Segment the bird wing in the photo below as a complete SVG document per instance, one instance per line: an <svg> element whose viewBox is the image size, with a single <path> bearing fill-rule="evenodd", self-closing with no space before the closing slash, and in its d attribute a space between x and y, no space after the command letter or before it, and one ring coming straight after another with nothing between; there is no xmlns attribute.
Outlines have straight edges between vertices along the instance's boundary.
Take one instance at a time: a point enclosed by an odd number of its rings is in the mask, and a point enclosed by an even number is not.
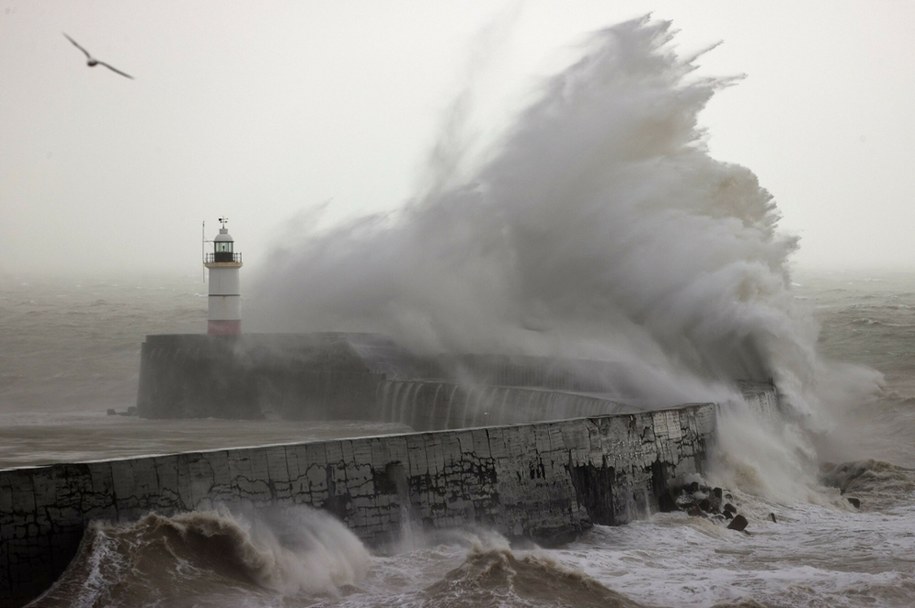
<svg viewBox="0 0 915 608"><path fill-rule="evenodd" d="M98 61L98 64L106 67L114 72L130 79L134 79L133 77L126 73L113 67L113 66L101 61Z"/></svg>
<svg viewBox="0 0 915 608"><path fill-rule="evenodd" d="M73 39L65 33L62 34L70 41L70 42L84 53L88 59L92 59L92 58L89 52L82 47Z"/></svg>

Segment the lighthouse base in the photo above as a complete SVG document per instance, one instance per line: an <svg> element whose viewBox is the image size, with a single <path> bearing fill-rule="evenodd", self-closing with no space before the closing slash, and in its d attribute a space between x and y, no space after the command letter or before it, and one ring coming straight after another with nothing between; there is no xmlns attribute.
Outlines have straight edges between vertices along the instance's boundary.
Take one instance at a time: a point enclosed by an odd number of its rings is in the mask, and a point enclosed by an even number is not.
<svg viewBox="0 0 915 608"><path fill-rule="evenodd" d="M208 320L208 335L214 336L241 335L241 320Z"/></svg>

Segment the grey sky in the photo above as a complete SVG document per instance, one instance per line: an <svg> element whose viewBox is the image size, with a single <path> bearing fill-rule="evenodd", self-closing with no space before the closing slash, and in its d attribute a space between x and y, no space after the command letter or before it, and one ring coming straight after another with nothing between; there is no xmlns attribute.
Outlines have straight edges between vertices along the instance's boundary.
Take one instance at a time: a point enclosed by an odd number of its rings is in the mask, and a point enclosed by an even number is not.
<svg viewBox="0 0 915 608"><path fill-rule="evenodd" d="M211 237L224 213L249 265L276 243L290 219L327 200L331 218L398 207L420 183L425 159L445 109L483 62L477 124L482 137L502 125L540 75L560 65L583 33L649 12L676 25L680 47L690 52L722 40L723 44L700 60L702 75L748 74L741 83L720 93L703 114L713 157L749 166L775 196L784 217L782 228L802 236L798 266L911 268L915 255L915 180L909 146L915 139L915 61L909 31L915 20L915 3L906 1L814 2L553 2L505 3L454 1L309 2L133 1L64 2L0 0L0 274L199 273L200 220ZM65 31L97 57L136 77L132 82L100 67L89 69L82 54L63 37ZM478 33L494 22L500 29L484 45Z"/></svg>

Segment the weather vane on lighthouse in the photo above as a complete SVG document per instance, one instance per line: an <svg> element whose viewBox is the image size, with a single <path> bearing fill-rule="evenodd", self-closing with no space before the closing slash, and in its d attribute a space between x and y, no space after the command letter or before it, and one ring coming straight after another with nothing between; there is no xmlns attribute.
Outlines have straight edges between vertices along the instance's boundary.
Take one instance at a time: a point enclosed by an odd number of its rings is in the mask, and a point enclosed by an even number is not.
<svg viewBox="0 0 915 608"><path fill-rule="evenodd" d="M241 253L234 251L234 242L226 227L228 217L218 217L221 227L214 240L212 252L205 253L204 265L209 271L208 316L208 335L239 335L241 331L241 311L239 269L243 266Z"/></svg>

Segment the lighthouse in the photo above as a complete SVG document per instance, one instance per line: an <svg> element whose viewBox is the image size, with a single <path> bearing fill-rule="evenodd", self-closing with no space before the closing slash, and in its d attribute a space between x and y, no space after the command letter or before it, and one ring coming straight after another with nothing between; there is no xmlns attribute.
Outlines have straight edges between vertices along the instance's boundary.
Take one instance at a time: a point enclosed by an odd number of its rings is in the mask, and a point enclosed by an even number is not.
<svg viewBox="0 0 915 608"><path fill-rule="evenodd" d="M221 228L213 241L213 251L205 254L204 265L209 271L208 316L208 335L239 335L241 331L241 311L239 270L242 265L241 254L234 251L234 242L226 227L228 218L220 217Z"/></svg>

